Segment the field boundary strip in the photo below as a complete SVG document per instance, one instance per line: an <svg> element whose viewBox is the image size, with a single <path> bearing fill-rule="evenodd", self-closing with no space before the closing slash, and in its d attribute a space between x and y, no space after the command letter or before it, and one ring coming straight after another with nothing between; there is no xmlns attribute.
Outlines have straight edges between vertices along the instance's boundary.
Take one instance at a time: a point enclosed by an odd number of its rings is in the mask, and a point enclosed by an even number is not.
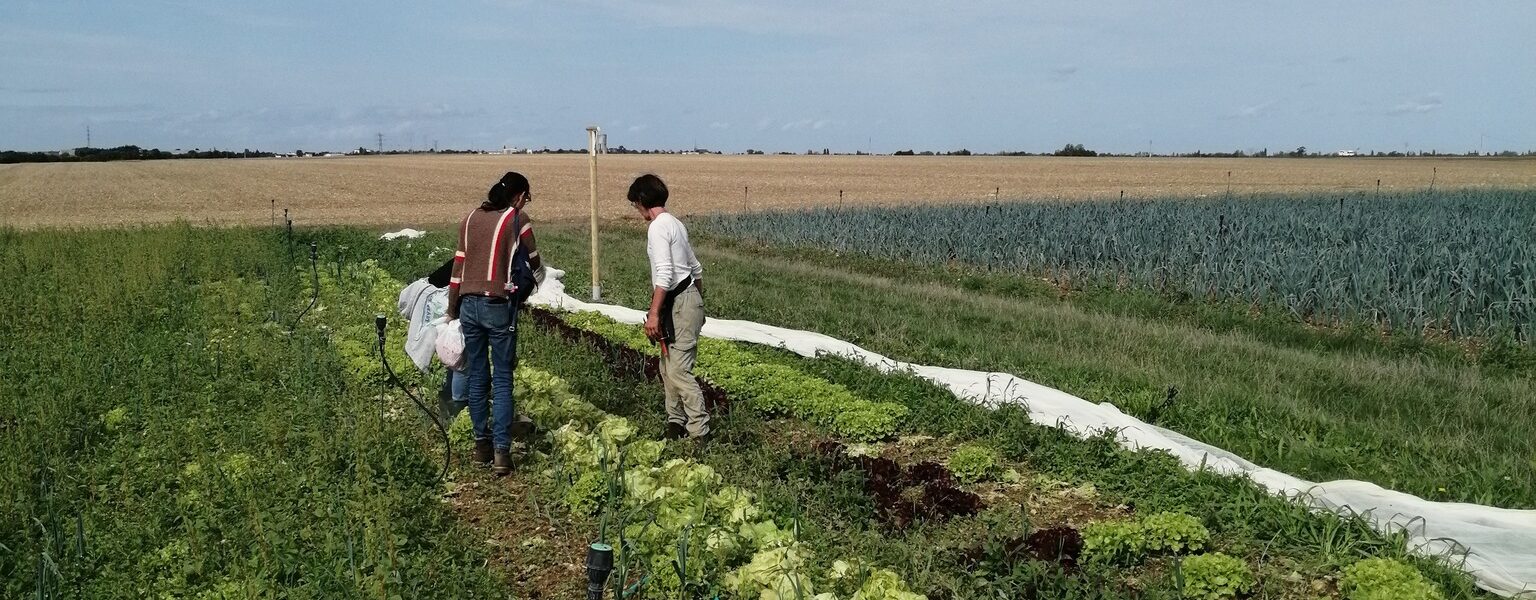
<svg viewBox="0 0 1536 600"><path fill-rule="evenodd" d="M806 357L832 354L856 360L884 372L910 372L944 387L961 399L990 407L1011 404L1024 404L1034 422L1045 426L1060 427L1082 438L1112 429L1124 447L1167 451L1188 468L1246 477L1270 492L1310 504L1316 509L1359 516L1383 532L1406 532L1415 551L1428 556L1465 557L1465 568L1483 589L1509 598L1536 594L1536 510L1517 510L1465 503L1434 502L1363 481L1347 480L1312 482L1254 464L1240 456L1173 431L1143 422L1106 403L1093 403L1070 394L1011 375L904 363L821 333L781 328L748 321L710 318L701 332L707 337L779 347ZM553 309L597 312L624 324L643 323L644 311L613 305L584 302L564 293L563 272L552 268L546 280L528 301L532 304Z"/></svg>

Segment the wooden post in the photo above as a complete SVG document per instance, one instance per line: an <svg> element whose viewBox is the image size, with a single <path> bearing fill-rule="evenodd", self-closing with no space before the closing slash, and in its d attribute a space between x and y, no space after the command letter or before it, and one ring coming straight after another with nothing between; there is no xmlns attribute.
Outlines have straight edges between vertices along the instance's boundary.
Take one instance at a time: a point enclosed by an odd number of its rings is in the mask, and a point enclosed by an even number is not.
<svg viewBox="0 0 1536 600"><path fill-rule="evenodd" d="M591 234L590 238L591 250L591 300L595 302L601 299L601 290L599 278L599 251L597 215L597 179L596 162L598 137L600 129L596 126L590 126L586 128L589 135L589 176L591 209L590 220Z"/></svg>

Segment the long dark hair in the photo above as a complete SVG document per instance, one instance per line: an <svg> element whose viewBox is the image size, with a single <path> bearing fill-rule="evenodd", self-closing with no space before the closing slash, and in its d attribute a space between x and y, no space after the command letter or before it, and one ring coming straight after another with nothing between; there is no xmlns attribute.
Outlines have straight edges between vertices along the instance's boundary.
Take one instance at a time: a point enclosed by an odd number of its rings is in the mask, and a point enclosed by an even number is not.
<svg viewBox="0 0 1536 600"><path fill-rule="evenodd" d="M530 191L530 185L528 179L520 173L509 171L495 184L488 191L486 201L480 206L481 210L492 211L499 211L508 207L518 195Z"/></svg>

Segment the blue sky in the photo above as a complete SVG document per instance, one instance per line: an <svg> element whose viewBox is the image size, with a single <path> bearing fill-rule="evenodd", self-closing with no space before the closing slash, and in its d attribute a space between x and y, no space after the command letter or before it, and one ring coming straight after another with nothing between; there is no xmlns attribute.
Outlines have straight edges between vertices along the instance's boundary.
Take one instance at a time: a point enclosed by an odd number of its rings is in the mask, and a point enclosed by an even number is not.
<svg viewBox="0 0 1536 600"><path fill-rule="evenodd" d="M1069 142L1113 152L1288 150L1536 150L1536 2L1230 2L822 1L753 2L733 0L376 2L3 0L0 4L0 148L39 150L83 146L88 123L94 146L339 150L374 145L380 132L387 148L581 147L586 124L600 124L614 147L801 150L1053 150Z"/></svg>

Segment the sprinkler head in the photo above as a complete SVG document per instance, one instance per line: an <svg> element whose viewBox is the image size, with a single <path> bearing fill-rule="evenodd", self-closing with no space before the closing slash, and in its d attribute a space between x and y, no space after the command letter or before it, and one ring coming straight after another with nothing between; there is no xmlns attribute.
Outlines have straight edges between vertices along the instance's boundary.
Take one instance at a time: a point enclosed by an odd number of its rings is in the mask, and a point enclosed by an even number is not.
<svg viewBox="0 0 1536 600"><path fill-rule="evenodd" d="M317 261L317 242L311 242L310 247L310 257L312 262Z"/></svg>
<svg viewBox="0 0 1536 600"><path fill-rule="evenodd" d="M385 339L385 333L387 325L387 318L384 314L380 313L375 316L375 326L378 337L381 342Z"/></svg>
<svg viewBox="0 0 1536 600"><path fill-rule="evenodd" d="M586 562L586 570L588 578L588 600L602 600L606 582L613 568L613 549L611 545L603 543L594 543L589 546Z"/></svg>

